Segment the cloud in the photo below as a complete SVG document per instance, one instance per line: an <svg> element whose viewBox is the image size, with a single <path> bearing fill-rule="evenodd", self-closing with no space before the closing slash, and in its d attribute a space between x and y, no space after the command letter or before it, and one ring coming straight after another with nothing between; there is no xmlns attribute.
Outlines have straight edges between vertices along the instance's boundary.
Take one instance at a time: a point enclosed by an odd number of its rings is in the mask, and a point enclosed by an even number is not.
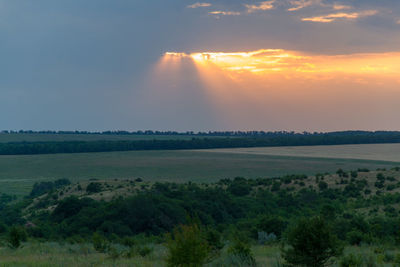
<svg viewBox="0 0 400 267"><path fill-rule="evenodd" d="M348 5L336 4L335 4L331 7L335 10L340 10L351 9L352 7Z"/></svg>
<svg viewBox="0 0 400 267"><path fill-rule="evenodd" d="M223 16L230 16L241 15L241 13L240 12L230 11L213 11L209 12L210 15Z"/></svg>
<svg viewBox="0 0 400 267"><path fill-rule="evenodd" d="M375 10L367 10L367 11L348 13L343 12L341 13L334 13L326 15L312 17L302 18L302 21L318 22L327 23L333 22L339 19L357 19L363 17L375 15L379 12Z"/></svg>
<svg viewBox="0 0 400 267"><path fill-rule="evenodd" d="M288 11L296 11L312 5L316 3L316 2L320 3L320 1L310 0L292 0L294 1L290 1L290 5L291 3L294 7L288 9Z"/></svg>
<svg viewBox="0 0 400 267"><path fill-rule="evenodd" d="M188 5L187 8L194 8L205 7L209 7L212 5L209 3L204 3L198 2L191 5Z"/></svg>
<svg viewBox="0 0 400 267"><path fill-rule="evenodd" d="M296 11L307 7L314 6L318 6L331 8L335 10L341 10L350 9L351 7L352 6L341 4L336 3L332 4L328 4L324 3L320 0L290 0L289 3L294 7L289 8L288 11Z"/></svg>
<svg viewBox="0 0 400 267"><path fill-rule="evenodd" d="M245 6L247 9L248 13L251 13L257 11L261 11L270 10L274 8L274 6L275 0L270 0L272 1L265 1L261 2L257 5L253 5L245 4Z"/></svg>

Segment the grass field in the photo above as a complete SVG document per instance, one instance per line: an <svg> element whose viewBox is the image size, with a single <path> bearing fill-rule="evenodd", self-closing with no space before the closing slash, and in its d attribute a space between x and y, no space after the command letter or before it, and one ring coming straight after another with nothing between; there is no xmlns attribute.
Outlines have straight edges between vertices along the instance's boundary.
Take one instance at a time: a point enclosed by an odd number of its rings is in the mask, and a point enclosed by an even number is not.
<svg viewBox="0 0 400 267"><path fill-rule="evenodd" d="M400 144L396 143L397 144L373 144L351 145L312 146L299 146L277 147L267 147L222 149L217 149L207 150L207 152L213 152L239 154L260 155L298 156L301 157L328 158L336 158L374 160L379 160L400 162Z"/></svg>
<svg viewBox="0 0 400 267"><path fill-rule="evenodd" d="M8 134L0 133L0 143L15 142L32 142L71 141L96 141L105 140L109 141L134 140L154 140L152 139L163 140L190 139L197 136L187 135L117 135L95 134L47 134L31 133L33 134L25 133L16 133Z"/></svg>
<svg viewBox="0 0 400 267"><path fill-rule="evenodd" d="M137 256L130 258L121 257L113 258L106 254L96 252L91 244L75 244L43 243L27 242L21 249L15 250L4 247L0 247L1 266L83 266L157 266L161 267L166 265L167 249L162 245L148 244L153 249L151 253L145 257ZM395 256L399 254L398 249L390 248L378 248L383 251L375 254L376 248L372 246L366 246L350 247L345 248L344 255L351 254L359 256L363 259L365 266L398 266ZM252 247L252 252L257 262L257 266L274 267L282 266L283 259L280 257L279 246L264 246L256 245ZM232 261L225 248L218 258L205 265L209 267L236 266L247 266L236 261ZM340 259L336 259L330 266L339 266Z"/></svg>
<svg viewBox="0 0 400 267"><path fill-rule="evenodd" d="M250 178L279 176L287 174L306 174L310 175L322 172L334 172L339 168L350 170L361 168L373 169L394 167L400 164L395 162L375 160L327 158L273 155L245 153L237 153L225 152L217 153L210 151L133 151L129 152L118 152L96 153L11 156L0 156L0 193L9 193L21 196L26 194L30 191L33 184L38 181L48 181L66 177L72 181L87 180L93 178L104 179L127 178L143 178L147 181L202 182L210 182L225 178L232 178L239 176Z"/></svg>

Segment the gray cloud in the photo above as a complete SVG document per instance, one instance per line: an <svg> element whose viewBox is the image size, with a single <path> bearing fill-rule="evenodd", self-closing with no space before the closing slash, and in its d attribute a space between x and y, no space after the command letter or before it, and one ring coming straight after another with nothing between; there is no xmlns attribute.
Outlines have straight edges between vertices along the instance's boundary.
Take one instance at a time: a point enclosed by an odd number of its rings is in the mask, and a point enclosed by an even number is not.
<svg viewBox="0 0 400 267"><path fill-rule="evenodd" d="M260 8L263 1L243 0L210 0L211 8L187 8L188 0L139 0L135 1L117 0L68 0L4 1L0 3L0 57L0 115L1 127L5 129L62 129L95 130L118 129L160 129L197 130L220 129L221 120L214 117L216 113L205 99L200 82L190 72L181 86L179 94L152 99L149 95L150 91L162 92L163 87L153 88L146 82L152 79L151 73L163 53L167 51L195 52L200 51L244 51L265 48L278 48L328 54L363 52L396 51L400 46L400 28L396 23L400 11L399 0L323 1L332 7L313 5L291 12L286 10L292 7L290 1L278 0L273 4L274 8L248 13L245 4ZM334 13L332 5L336 3L354 7L340 12L358 12L364 10L379 10L379 14L367 18L323 24L301 22L302 18ZM242 15L223 16L218 20L211 18L209 11L236 12ZM176 84L172 82L165 86L165 92L174 92ZM245 123L239 121L224 128L236 128Z"/></svg>

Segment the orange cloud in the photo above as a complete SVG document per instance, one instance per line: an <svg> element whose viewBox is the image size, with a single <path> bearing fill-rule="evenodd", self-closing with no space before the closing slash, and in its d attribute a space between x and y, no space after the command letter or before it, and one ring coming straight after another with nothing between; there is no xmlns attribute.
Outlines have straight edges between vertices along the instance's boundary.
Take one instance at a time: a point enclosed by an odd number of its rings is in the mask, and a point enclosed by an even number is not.
<svg viewBox="0 0 400 267"><path fill-rule="evenodd" d="M288 11L296 11L312 5L315 3L315 0L293 0L295 1L290 1L290 5L291 3L294 7L288 9ZM318 3L320 2L319 0Z"/></svg>
<svg viewBox="0 0 400 267"><path fill-rule="evenodd" d="M275 0L270 0L272 1L265 1L261 2L257 5L253 5L245 4L245 6L247 9L248 13L251 13L257 11L261 11L270 10L274 8L274 6Z"/></svg>
<svg viewBox="0 0 400 267"><path fill-rule="evenodd" d="M400 53L380 53L341 55L332 56L330 55L315 55L280 49L263 49L261 50L246 52L202 52L187 54L183 53L171 52L165 54L169 56L184 58L190 58L198 64L205 66L212 66L231 74L250 73L260 75L278 72L288 74L303 73L301 74L330 73L349 73L392 74L400 74Z"/></svg>
<svg viewBox="0 0 400 267"><path fill-rule="evenodd" d="M343 12L341 13L334 13L326 15L312 17L302 18L302 21L320 22L325 23L333 22L339 19L357 19L363 17L370 16L374 15L378 13L376 10L367 10L367 11L348 13Z"/></svg>
<svg viewBox="0 0 400 267"><path fill-rule="evenodd" d="M347 5L335 4L332 6L334 10L340 10L351 9L352 7Z"/></svg>
<svg viewBox="0 0 400 267"><path fill-rule="evenodd" d="M204 3L198 2L191 5L188 5L187 8L194 8L205 7L209 7L212 5L209 3Z"/></svg>

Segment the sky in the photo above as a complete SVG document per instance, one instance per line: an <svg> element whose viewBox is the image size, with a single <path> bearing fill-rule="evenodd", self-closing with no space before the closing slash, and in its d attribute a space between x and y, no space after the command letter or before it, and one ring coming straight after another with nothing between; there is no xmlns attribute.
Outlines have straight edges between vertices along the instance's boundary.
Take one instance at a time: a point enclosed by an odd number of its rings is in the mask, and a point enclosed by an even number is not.
<svg viewBox="0 0 400 267"><path fill-rule="evenodd" d="M206 0L202 1L174 0L0 0L0 129L9 130L170 130L184 131L245 130L333 131L342 130L400 130L400 13L400 0L278 0L262 1L240 0Z"/></svg>

